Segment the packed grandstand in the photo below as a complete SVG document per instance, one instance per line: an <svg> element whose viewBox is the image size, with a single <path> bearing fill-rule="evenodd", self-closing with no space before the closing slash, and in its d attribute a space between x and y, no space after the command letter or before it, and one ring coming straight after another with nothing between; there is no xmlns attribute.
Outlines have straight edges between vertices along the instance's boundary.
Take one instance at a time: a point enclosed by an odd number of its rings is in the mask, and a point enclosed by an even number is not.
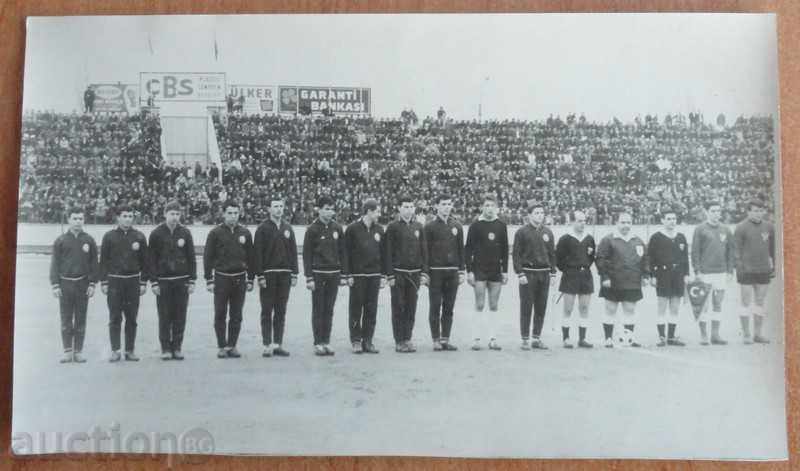
<svg viewBox="0 0 800 471"><path fill-rule="evenodd" d="M522 223L527 202L534 199L547 203L549 223L567 223L571 209L587 210L591 223L608 224L615 213L625 208L632 211L635 224L657 223L657 215L665 203L679 208L683 222L696 223L703 219L702 203L712 198L723 202L726 222L739 221L744 215L744 201L757 196L771 204L774 187L774 130L772 117L740 117L728 125L722 116L710 124L699 114L637 117L632 121L591 122L583 116L552 117L542 121L453 121L440 111L437 117L418 120L413 112L405 111L400 118L256 115L219 113L213 116L222 166L169 162L162 158L160 117L145 112L132 115L83 113L25 112L22 122L19 221L55 223L65 221L64 210L74 204L87 208L87 223L113 223L113 208L124 201L134 207L140 225L160 222L165 203L176 198L187 210L188 223L209 224L221 221L221 202L231 198L241 203L244 222L253 224L265 218L270 195L277 193L287 198L287 216L292 224L304 225L314 219L314 203L319 195L331 194L337 203L338 221L346 223L356 218L363 199L374 196L382 203L384 223L393 218L396 195L409 192L417 198L419 215L428 214L433 196L444 191L455 199L455 215L466 222L477 214L480 195L491 191L498 196L502 219L511 224Z"/></svg>

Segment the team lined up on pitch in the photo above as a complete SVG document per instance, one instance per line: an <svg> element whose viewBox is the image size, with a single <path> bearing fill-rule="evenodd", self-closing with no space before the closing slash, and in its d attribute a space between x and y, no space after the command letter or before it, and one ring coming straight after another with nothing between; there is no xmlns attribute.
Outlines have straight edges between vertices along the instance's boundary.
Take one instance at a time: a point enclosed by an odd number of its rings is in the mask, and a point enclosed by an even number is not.
<svg viewBox="0 0 800 471"><path fill-rule="evenodd" d="M616 216L616 230L597 243L585 230L586 214L575 210L571 229L556 242L552 231L544 224L544 205L530 203L527 223L518 229L510 251L507 226L497 218L498 205L494 195L484 196L481 214L469 227L465 242L462 226L449 216L454 203L448 194L435 199L437 217L423 226L414 218L415 206L411 195L398 198L398 218L384 229L377 221L382 211L375 199L364 201L362 218L344 228L334 221L334 201L325 195L318 199L318 217L306 230L302 252L305 283L313 301L311 315L315 355L334 355L330 345L334 307L340 286L349 286L349 335L353 353L379 353L373 342L379 291L389 285L391 292L391 318L396 353L416 352L412 338L420 286L428 286L429 320L433 351L457 351L450 339L456 295L464 281L474 288L473 350L502 350L497 333L499 295L508 280L509 251L520 292L521 350L548 349L541 339L550 288L561 271L559 290L563 295L562 336L563 348L593 348L587 337L590 297L595 291L591 267L595 265L601 281L599 296L606 299L603 322L604 346L614 348L614 324L621 304L625 343L632 347L641 347L635 336L637 302L643 298L643 286L654 285L658 299L658 346L685 346L677 334L679 301L686 295L692 302L703 345L726 345L720 334L724 290L735 272L741 291L740 323L745 344L770 342L763 334L766 290L775 272L775 227L764 219L764 204L756 200L747 201L748 215L733 232L721 223L721 205L713 201L706 204L707 220L695 228L691 247L684 235L676 230L677 212L668 208L661 212L663 227L646 242L631 233L632 215L623 211ZM110 361L139 361L135 348L139 302L149 283L157 301L161 359L183 360L182 347L189 297L194 290L197 271L192 231L179 223L182 212L179 202L165 205L165 222L155 228L148 237L132 227L134 213L130 207L117 207L117 227L104 234L99 255L95 240L83 230L83 208L69 210L69 229L54 242L50 274L54 295L59 299L64 353L61 362L82 362L88 302L99 280L109 308ZM259 284L263 357L290 355L283 345L286 310L290 292L298 280L297 247L293 228L283 220L284 200L273 196L268 217L253 234L239 222L239 207L234 201L225 203L224 222L208 233L203 258L206 287L214 299L214 322L219 358L240 358L237 346L246 294ZM573 309L578 302L578 337L573 343Z"/></svg>

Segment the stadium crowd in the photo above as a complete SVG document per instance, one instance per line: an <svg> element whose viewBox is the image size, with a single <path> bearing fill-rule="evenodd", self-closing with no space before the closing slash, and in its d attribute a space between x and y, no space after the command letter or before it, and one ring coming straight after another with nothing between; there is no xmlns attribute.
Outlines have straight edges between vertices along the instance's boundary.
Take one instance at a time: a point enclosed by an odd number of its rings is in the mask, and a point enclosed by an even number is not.
<svg viewBox="0 0 800 471"><path fill-rule="evenodd" d="M479 196L488 190L498 195L502 217L510 224L521 224L528 200L546 201L550 223L566 223L571 209L586 209L592 222L606 225L621 208L632 210L635 224L653 223L662 204L678 205L685 223L702 221L702 203L711 198L725 202L727 223L742 219L746 199L760 197L770 202L774 184L774 133L772 117L741 117L728 126L721 115L715 124L706 123L700 114L643 117L626 124L616 119L607 123L590 122L583 116L551 117L543 121L453 121L440 109L436 117L419 121L413 111L407 111L398 119L221 114L213 116L223 167L165 163L161 157L159 120L151 115L105 116L90 114L26 113L23 118L20 187L20 221L60 222L64 208L74 203L87 207L88 222L112 222L111 208L123 201L135 207L140 223L159 222L165 202L177 198L187 209L193 223L217 223L220 219L220 203L231 198L241 202L244 222L254 223L266 217L267 197L275 192L285 195L291 224L307 224L314 218L314 203L319 194L331 194L337 202L340 222L354 220L364 198L375 197L382 203L384 223L394 216L394 196L408 192L418 197L419 214L429 214L428 205L436 193L452 194L456 204L454 214L466 221L478 213Z"/></svg>

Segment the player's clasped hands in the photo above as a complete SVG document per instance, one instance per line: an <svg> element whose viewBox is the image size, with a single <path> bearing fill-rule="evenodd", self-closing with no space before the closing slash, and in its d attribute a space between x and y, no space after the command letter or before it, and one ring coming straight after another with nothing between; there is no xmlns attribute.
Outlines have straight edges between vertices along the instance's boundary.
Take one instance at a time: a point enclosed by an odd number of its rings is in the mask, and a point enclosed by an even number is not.
<svg viewBox="0 0 800 471"><path fill-rule="evenodd" d="M57 287L53 288L53 293L54 297L58 298L61 297L61 291L60 287Z"/></svg>
<svg viewBox="0 0 800 471"><path fill-rule="evenodd" d="M522 273L519 277L519 284L522 285L527 285L528 283L527 276L523 274Z"/></svg>
<svg viewBox="0 0 800 471"><path fill-rule="evenodd" d="M93 297L95 291L95 287L92 285L91 285L87 287L87 291L86 293L89 298Z"/></svg>
<svg viewBox="0 0 800 471"><path fill-rule="evenodd" d="M458 283L459 285L463 284L465 280L465 276L463 273L459 273L458 278Z"/></svg>
<svg viewBox="0 0 800 471"><path fill-rule="evenodd" d="M474 287L475 285L475 280L474 273L471 273L471 272L467 274L467 282L469 285Z"/></svg>
<svg viewBox="0 0 800 471"><path fill-rule="evenodd" d="M311 280L306 282L306 288L311 291L314 291L315 289L315 284L313 280Z"/></svg>
<svg viewBox="0 0 800 471"><path fill-rule="evenodd" d="M160 289L158 285L152 285L151 288L152 293L157 296L160 296Z"/></svg>
<svg viewBox="0 0 800 471"><path fill-rule="evenodd" d="M214 291L214 283L208 283L206 288L208 292L213 293Z"/></svg>

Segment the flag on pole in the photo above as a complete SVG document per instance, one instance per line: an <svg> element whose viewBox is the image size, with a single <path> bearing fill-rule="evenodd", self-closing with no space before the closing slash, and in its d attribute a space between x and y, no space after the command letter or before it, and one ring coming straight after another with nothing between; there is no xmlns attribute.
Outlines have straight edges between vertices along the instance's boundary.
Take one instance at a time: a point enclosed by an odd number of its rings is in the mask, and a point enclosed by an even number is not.
<svg viewBox="0 0 800 471"><path fill-rule="evenodd" d="M214 54L215 60L218 60L219 51L216 33L216 30L214 33Z"/></svg>

